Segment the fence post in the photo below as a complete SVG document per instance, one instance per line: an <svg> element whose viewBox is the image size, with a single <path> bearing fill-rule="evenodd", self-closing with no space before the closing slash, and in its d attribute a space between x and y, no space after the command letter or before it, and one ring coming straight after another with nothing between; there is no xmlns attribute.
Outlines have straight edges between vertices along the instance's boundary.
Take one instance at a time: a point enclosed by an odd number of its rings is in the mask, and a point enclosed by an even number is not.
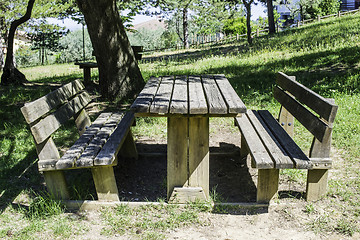
<svg viewBox="0 0 360 240"><path fill-rule="evenodd" d="M338 17L341 17L341 12L339 10L338 14Z"/></svg>
<svg viewBox="0 0 360 240"><path fill-rule="evenodd" d="M299 29L300 25L300 21L297 22L297 26Z"/></svg>
<svg viewBox="0 0 360 240"><path fill-rule="evenodd" d="M321 19L319 15L317 17L318 22L320 22L320 18Z"/></svg>
<svg viewBox="0 0 360 240"><path fill-rule="evenodd" d="M258 38L260 34L260 30L258 28L256 31L256 35Z"/></svg>

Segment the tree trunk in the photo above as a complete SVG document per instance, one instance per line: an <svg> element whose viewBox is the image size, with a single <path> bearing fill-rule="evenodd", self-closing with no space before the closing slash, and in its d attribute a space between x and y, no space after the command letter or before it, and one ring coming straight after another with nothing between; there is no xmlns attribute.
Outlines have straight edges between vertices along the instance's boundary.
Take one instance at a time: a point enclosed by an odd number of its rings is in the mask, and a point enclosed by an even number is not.
<svg viewBox="0 0 360 240"><path fill-rule="evenodd" d="M189 8L185 7L183 9L183 45L185 49L188 49L189 48L188 37L189 33L188 35L188 9Z"/></svg>
<svg viewBox="0 0 360 240"><path fill-rule="evenodd" d="M14 63L14 42L15 34L17 27L29 20L31 16L31 14L35 0L29 0L27 7L26 14L19 19L15 20L11 23L9 32L8 34L7 51L5 63L2 76L1 77L1 84L5 85L14 84L20 84L28 81L27 80L25 76L25 75L20 72L16 67Z"/></svg>
<svg viewBox="0 0 360 240"><path fill-rule="evenodd" d="M2 71L3 67L4 52L3 51L3 46L0 42L0 71Z"/></svg>
<svg viewBox="0 0 360 240"><path fill-rule="evenodd" d="M269 34L277 33L276 32L274 17L273 1L271 0L267 0L267 4L268 18L269 30Z"/></svg>
<svg viewBox="0 0 360 240"><path fill-rule="evenodd" d="M117 9L115 0L76 0L79 7L84 16L94 51L98 66L99 72L100 91L103 97L113 100L120 100L132 97L141 90L144 85L144 81L142 76L126 33Z"/></svg>
<svg viewBox="0 0 360 240"><path fill-rule="evenodd" d="M253 2L253 0L252 0L248 2L245 0L243 0L243 4L245 5L246 11L246 17L247 33L247 38L248 42L251 46L252 43L251 28L251 5Z"/></svg>

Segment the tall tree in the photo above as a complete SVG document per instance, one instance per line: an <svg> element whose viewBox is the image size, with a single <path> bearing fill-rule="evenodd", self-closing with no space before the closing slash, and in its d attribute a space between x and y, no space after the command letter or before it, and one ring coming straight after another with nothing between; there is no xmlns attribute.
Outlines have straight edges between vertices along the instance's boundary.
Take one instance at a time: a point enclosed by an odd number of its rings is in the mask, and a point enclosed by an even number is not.
<svg viewBox="0 0 360 240"><path fill-rule="evenodd" d="M8 37L7 51L5 63L2 76L1 77L1 84L5 85L9 84L13 84L22 83L27 81L25 75L20 72L15 66L14 61L14 41L16 29L22 24L29 20L30 19L35 0L29 0L26 11L24 15L18 19L12 22L9 30Z"/></svg>
<svg viewBox="0 0 360 240"><path fill-rule="evenodd" d="M242 0L243 3L245 7L246 11L246 17L247 33L247 39L249 44L252 44L251 27L251 4L255 1L253 0Z"/></svg>
<svg viewBox="0 0 360 240"><path fill-rule="evenodd" d="M269 30L269 34L273 34L276 33L275 22L274 17L274 13L273 0L266 0L267 11L268 17Z"/></svg>
<svg viewBox="0 0 360 240"><path fill-rule="evenodd" d="M111 100L132 97L142 89L144 81L128 39L116 5L116 0L76 0L79 8L83 14L85 19L99 69L99 78L101 94L111 99Z"/></svg>

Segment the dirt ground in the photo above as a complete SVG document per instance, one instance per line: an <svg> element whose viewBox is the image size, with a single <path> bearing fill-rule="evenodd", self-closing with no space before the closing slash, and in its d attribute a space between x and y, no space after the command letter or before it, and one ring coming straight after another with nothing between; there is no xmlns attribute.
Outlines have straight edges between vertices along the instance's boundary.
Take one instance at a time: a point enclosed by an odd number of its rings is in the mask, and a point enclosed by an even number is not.
<svg viewBox="0 0 360 240"><path fill-rule="evenodd" d="M310 239L360 239L360 235L356 233L353 237L349 237L332 233L311 230L310 217L305 210L307 203L301 198L305 191L305 182L292 181L280 174L279 198L272 202L268 208L245 207L241 212L229 212L225 214L203 213L202 217L204 224L194 227L185 227L164 233L167 239L201 240L211 240L220 239L224 240L247 239L287 239L299 240ZM240 147L240 135L236 127L229 123L224 126L211 124L210 141L210 189L215 190L221 202L232 203L256 203L256 186L257 170L251 168L249 160L240 159L239 155ZM166 198L166 139L152 139L145 136L137 136L137 146L140 156L138 161L122 161L115 170L121 201L153 201ZM97 234L95 227L87 236L91 236L90 239L100 239L104 237ZM113 237L117 239L141 239L141 236L125 236ZM96 213L92 213L89 217L97 218Z"/></svg>

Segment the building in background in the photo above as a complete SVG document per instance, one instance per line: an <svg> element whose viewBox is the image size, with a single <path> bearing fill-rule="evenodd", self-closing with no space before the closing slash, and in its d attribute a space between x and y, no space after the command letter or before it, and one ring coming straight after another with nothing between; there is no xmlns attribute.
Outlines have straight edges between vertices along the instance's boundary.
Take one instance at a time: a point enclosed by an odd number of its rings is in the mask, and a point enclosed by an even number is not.
<svg viewBox="0 0 360 240"><path fill-rule="evenodd" d="M359 9L360 4L360 0L342 0L341 3L341 10L346 11L352 10Z"/></svg>

